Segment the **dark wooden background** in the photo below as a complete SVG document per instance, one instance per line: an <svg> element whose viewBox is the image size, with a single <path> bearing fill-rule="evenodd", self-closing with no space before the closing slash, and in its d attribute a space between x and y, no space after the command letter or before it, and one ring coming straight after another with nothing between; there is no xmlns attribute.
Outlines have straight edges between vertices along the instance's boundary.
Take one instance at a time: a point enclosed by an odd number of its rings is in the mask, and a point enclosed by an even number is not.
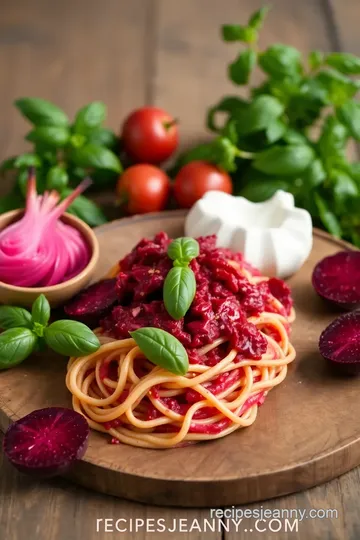
<svg viewBox="0 0 360 540"><path fill-rule="evenodd" d="M107 103L109 111L108 125L118 130L125 115L133 108L147 103L161 106L180 119L182 145L204 136L204 116L206 108L226 93L237 91L226 80L226 65L237 53L236 45L223 44L219 38L220 23L244 22L250 13L263 3L257 0L0 0L0 159L25 150L24 136L26 124L12 106L14 99L21 96L38 96L52 100L72 115L81 105L96 99ZM136 536L130 533L96 533L96 518L209 518L208 511L158 508L127 502L77 488L60 479L45 483L33 481L13 471L0 455L0 540L76 540L85 538L90 540L120 537L127 540ZM276 42L290 43L305 52L315 48L326 51L339 50L360 54L360 37L359 32L360 0L270 0L273 7L262 33L261 46ZM336 480L303 493L263 503L263 508L334 508L338 510L338 519L317 519L299 523L299 532L257 533L243 532L221 533L138 533L135 538L188 539L243 539L358 540L360 536L359 502L360 482L359 468ZM0 194L4 194L9 188L4 182L0 187Z"/></svg>

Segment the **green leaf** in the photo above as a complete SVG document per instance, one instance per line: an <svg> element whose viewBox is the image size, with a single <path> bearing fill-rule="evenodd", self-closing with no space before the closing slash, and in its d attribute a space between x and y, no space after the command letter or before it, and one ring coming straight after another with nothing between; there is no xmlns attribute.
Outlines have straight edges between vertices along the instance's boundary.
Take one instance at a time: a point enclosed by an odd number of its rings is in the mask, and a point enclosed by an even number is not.
<svg viewBox="0 0 360 540"><path fill-rule="evenodd" d="M59 126L37 126L27 135L26 139L31 142L45 144L51 147L64 147L68 143L70 136L70 132L67 127Z"/></svg>
<svg viewBox="0 0 360 540"><path fill-rule="evenodd" d="M29 328L11 328L0 334L0 370L11 368L19 364L31 354L35 348L37 341L37 337Z"/></svg>
<svg viewBox="0 0 360 540"><path fill-rule="evenodd" d="M67 116L61 109L49 101L38 98L20 98L15 101L15 106L19 109L23 116L32 122L33 124L41 126L67 126L69 123Z"/></svg>
<svg viewBox="0 0 360 540"><path fill-rule="evenodd" d="M85 106L79 110L77 114L75 119L74 126L75 133L86 134L99 127L105 119L107 114L107 109L104 103L99 101L95 101Z"/></svg>
<svg viewBox="0 0 360 540"><path fill-rule="evenodd" d="M360 185L360 162L356 162L349 164L349 171L353 179Z"/></svg>
<svg viewBox="0 0 360 540"><path fill-rule="evenodd" d="M47 174L46 181L46 189L51 190L55 190L61 193L68 184L69 179L68 175L66 171L63 167L59 166L55 166L50 168Z"/></svg>
<svg viewBox="0 0 360 540"><path fill-rule="evenodd" d="M37 168L41 166L41 160L39 156L35 154L31 153L25 153L18 156L17 157L14 164L16 168L35 167Z"/></svg>
<svg viewBox="0 0 360 540"><path fill-rule="evenodd" d="M1 172L14 169L16 168L15 164L17 157L18 156L13 156L15 157L8 158L3 161L0 166L0 172Z"/></svg>
<svg viewBox="0 0 360 540"><path fill-rule="evenodd" d="M322 88L327 97L328 103L336 106L340 106L357 93L359 87L357 83L348 77L334 70L329 69L320 72L313 78L313 84L316 84Z"/></svg>
<svg viewBox="0 0 360 540"><path fill-rule="evenodd" d="M190 237L179 237L171 242L168 247L167 252L168 257L174 261L178 261L180 264L187 265L192 259L196 258L199 254L199 246L198 242L194 239Z"/></svg>
<svg viewBox="0 0 360 540"><path fill-rule="evenodd" d="M84 356L97 351L100 346L100 343L96 335L85 325L79 322L70 320L60 320L54 322L44 330L44 337L48 346L58 353L67 356Z"/></svg>
<svg viewBox="0 0 360 540"><path fill-rule="evenodd" d="M201 144L189 150L181 155L178 159L175 168L177 170L184 165L192 161L199 160L207 161L213 163L227 171L236 171L236 159L239 155L239 152L236 146L226 137L218 137L208 143Z"/></svg>
<svg viewBox="0 0 360 540"><path fill-rule="evenodd" d="M305 135L294 129L289 128L285 133L283 137L284 141L288 143L289 144L294 144L305 145L309 143L309 142Z"/></svg>
<svg viewBox="0 0 360 540"><path fill-rule="evenodd" d="M322 162L320 159L315 159L307 170L302 175L307 184L308 188L313 188L318 186L322 184L327 178L327 174Z"/></svg>
<svg viewBox="0 0 360 540"><path fill-rule="evenodd" d="M265 18L270 8L270 6L265 5L255 12L254 12L250 18L248 23L249 27L259 30L262 26Z"/></svg>
<svg viewBox="0 0 360 540"><path fill-rule="evenodd" d="M178 320L185 316L192 303L196 290L196 281L194 273L189 267L181 266L176 266L169 271L165 279L163 291L163 297L166 310L173 319Z"/></svg>
<svg viewBox="0 0 360 540"><path fill-rule="evenodd" d="M284 111L284 106L279 100L271 96L263 95L255 98L249 106L245 109L234 112L234 117L237 122L237 126L239 135L242 135L261 130L267 128L271 122L280 117Z"/></svg>
<svg viewBox="0 0 360 540"><path fill-rule="evenodd" d="M21 169L17 175L17 185L23 198L26 199L27 188L28 182L28 173L27 169Z"/></svg>
<svg viewBox="0 0 360 540"><path fill-rule="evenodd" d="M24 201L22 197L18 193L14 192L6 195L2 197L0 197L0 214L2 214L9 211L24 207Z"/></svg>
<svg viewBox="0 0 360 540"><path fill-rule="evenodd" d="M320 218L325 228L332 234L337 237L342 237L342 229L340 224L337 218L333 212L329 208L325 200L321 197L319 193L315 192L314 195L315 202L319 213Z"/></svg>
<svg viewBox="0 0 360 540"><path fill-rule="evenodd" d="M288 146L274 146L257 154L253 163L254 168L268 174L284 176L296 175L307 169L314 158L314 153L311 147L303 145L290 145Z"/></svg>
<svg viewBox="0 0 360 540"><path fill-rule="evenodd" d="M256 61L257 56L254 50L249 48L241 52L238 56L234 62L229 65L228 72L229 77L235 84L240 85L247 84L251 73Z"/></svg>
<svg viewBox="0 0 360 540"><path fill-rule="evenodd" d="M226 96L218 103L209 109L207 115L206 124L209 130L216 132L220 132L226 124L226 121L221 127L216 121L216 117L219 113L223 113L227 114L227 120L239 110L244 110L248 106L248 102L241 98L236 96Z"/></svg>
<svg viewBox="0 0 360 540"><path fill-rule="evenodd" d="M275 177L269 177L266 179L258 179L255 177L243 188L236 194L244 197L249 200L253 202L262 202L267 200L273 196L278 190L288 191L289 187L288 181L279 179Z"/></svg>
<svg viewBox="0 0 360 540"><path fill-rule="evenodd" d="M315 70L319 68L324 62L324 53L321 53L323 52L316 50L314 50L309 53L308 58L308 62L311 70Z"/></svg>
<svg viewBox="0 0 360 540"><path fill-rule="evenodd" d="M343 104L337 111L337 115L339 119L345 126L353 138L360 142L360 103L356 101L351 100Z"/></svg>
<svg viewBox="0 0 360 540"><path fill-rule="evenodd" d="M149 327L144 327L129 333L145 356L153 363L172 373L179 375L185 375L189 368L188 355L183 345L171 334L161 329Z"/></svg>
<svg viewBox="0 0 360 540"><path fill-rule="evenodd" d="M348 138L348 134L347 130L344 126L338 119L331 115L329 115L325 120L323 124L321 134L318 141L318 149L327 170L331 171L332 168L339 160L343 160L345 156L345 151Z"/></svg>
<svg viewBox="0 0 360 540"><path fill-rule="evenodd" d="M282 78L286 76L291 76L295 74L299 74L302 72L301 57L301 53L296 48L280 44L274 44L267 49L266 51L259 55L259 64L264 72L275 78Z"/></svg>
<svg viewBox="0 0 360 540"><path fill-rule="evenodd" d="M107 148L116 149L118 146L119 140L113 131L107 128L94 128L88 135L88 142L101 146L106 146Z"/></svg>
<svg viewBox="0 0 360 540"><path fill-rule="evenodd" d="M95 203L89 199L80 194L68 208L66 212L76 216L81 219L85 222L91 227L95 227L103 224L107 222L107 219L104 214L100 207ZM63 198L73 190L65 189L62 193Z"/></svg>
<svg viewBox="0 0 360 540"><path fill-rule="evenodd" d="M31 313L33 322L45 326L47 325L50 318L50 305L45 295L41 293L34 302L32 306L32 311Z"/></svg>
<svg viewBox="0 0 360 540"><path fill-rule="evenodd" d="M360 58L352 54L348 53L333 52L326 56L326 63L330 66L338 70L344 74L349 75L355 75L360 74Z"/></svg>
<svg viewBox="0 0 360 540"><path fill-rule="evenodd" d="M339 170L333 169L332 171L331 178L334 183L334 198L336 206L336 209L339 213L346 212L347 208L347 204L349 200L355 198L359 196L359 191L357 186L355 182L349 175L344 172Z"/></svg>
<svg viewBox="0 0 360 540"><path fill-rule="evenodd" d="M123 171L121 165L119 158L110 150L104 147L90 143L73 150L72 156L72 160L78 167L90 167L98 169L105 169L119 173Z"/></svg>
<svg viewBox="0 0 360 540"><path fill-rule="evenodd" d="M275 119L274 121L270 123L266 130L266 134L267 142L270 144L272 144L281 138L282 138L285 133L287 129L287 125L281 120L279 119Z"/></svg>
<svg viewBox="0 0 360 540"><path fill-rule="evenodd" d="M258 36L256 29L252 27L246 27L238 25L223 25L221 28L222 33L222 37L224 41L229 42L239 41L247 43L252 43L257 40Z"/></svg>
<svg viewBox="0 0 360 540"><path fill-rule="evenodd" d="M11 306L0 306L0 327L3 331L11 328L24 327L31 329L32 325L32 320L30 312L23 308Z"/></svg>

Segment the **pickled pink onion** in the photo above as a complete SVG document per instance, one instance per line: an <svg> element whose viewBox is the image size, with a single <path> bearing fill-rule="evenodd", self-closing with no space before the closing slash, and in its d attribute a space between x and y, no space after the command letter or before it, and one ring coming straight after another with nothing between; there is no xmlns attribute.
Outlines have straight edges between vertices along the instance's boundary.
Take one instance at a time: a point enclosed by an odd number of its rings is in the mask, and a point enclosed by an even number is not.
<svg viewBox="0 0 360 540"><path fill-rule="evenodd" d="M25 213L20 220L10 225L0 232L0 281L16 286L29 287L39 287L55 285L68 280L81 272L88 263L90 258L90 249L82 234L75 228L63 222L59 219L76 197L92 182L88 179L84 180L68 197L58 204L60 197L56 191L46 192L41 196L37 195L34 172L30 170L27 191Z"/></svg>

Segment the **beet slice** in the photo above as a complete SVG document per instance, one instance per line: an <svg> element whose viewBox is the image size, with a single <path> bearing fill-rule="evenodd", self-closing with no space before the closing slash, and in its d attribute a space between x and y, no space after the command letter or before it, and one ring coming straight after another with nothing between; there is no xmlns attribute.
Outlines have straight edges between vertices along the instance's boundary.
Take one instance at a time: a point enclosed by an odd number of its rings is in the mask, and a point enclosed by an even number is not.
<svg viewBox="0 0 360 540"><path fill-rule="evenodd" d="M360 306L360 251L343 251L323 259L318 263L314 269L312 277L312 283L315 290L321 297L345 309L353 309Z"/></svg>
<svg viewBox="0 0 360 540"><path fill-rule="evenodd" d="M80 321L90 326L94 326L98 325L100 320L109 313L112 307L117 303L118 299L116 287L116 278L102 280L90 286L82 291L77 295L68 303L64 307L65 313L72 318Z"/></svg>
<svg viewBox="0 0 360 540"><path fill-rule="evenodd" d="M80 414L70 409L54 407L34 411L11 425L5 435L3 445L4 451L12 465L22 472L40 477L50 477L64 472L78 459L84 455L87 447L90 430L86 419Z"/></svg>
<svg viewBox="0 0 360 540"><path fill-rule="evenodd" d="M323 357L332 363L333 366L348 374L356 374L360 373L360 311L356 311L339 316L321 334L319 342L319 349Z"/></svg>

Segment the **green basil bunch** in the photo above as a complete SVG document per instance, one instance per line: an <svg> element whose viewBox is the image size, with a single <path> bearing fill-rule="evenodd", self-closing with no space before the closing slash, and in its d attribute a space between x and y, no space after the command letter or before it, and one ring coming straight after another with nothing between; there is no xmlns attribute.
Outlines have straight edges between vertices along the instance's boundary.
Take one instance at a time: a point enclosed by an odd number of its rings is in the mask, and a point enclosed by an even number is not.
<svg viewBox="0 0 360 540"><path fill-rule="evenodd" d="M206 127L216 135L210 142L192 148L181 156L175 166L174 171L191 160L207 160L231 173L235 194L244 196L255 203L271 197L279 188L292 193L298 205L310 211L315 225L326 229L334 235L348 239L360 247L360 162L349 163L346 150L350 140L360 141L360 103L356 98L360 85L360 57L347 53L324 53L314 50L305 59L297 48L284 44L272 44L264 50L259 50L258 39L268 8L263 7L252 15L245 25L232 24L222 26L222 37L225 42L241 45L241 50L227 68L228 79L236 86L249 85L247 98L235 94L223 97L207 110ZM256 68L263 72L265 79L259 86L251 86L251 77Z"/></svg>
<svg viewBox="0 0 360 540"><path fill-rule="evenodd" d="M83 356L94 352L100 347L100 343L96 335L85 325L79 322L68 320L55 321L49 325L50 313L50 306L45 296L41 294L33 303L31 313L24 308L9 306L0 306L0 328L4 330L0 335L0 370L14 367L26 359L34 350L42 348L46 344L57 353L68 356Z"/></svg>
<svg viewBox="0 0 360 540"><path fill-rule="evenodd" d="M173 260L173 267L168 273L165 279L163 291L163 298L166 310L176 321L185 316L194 298L196 291L196 281L194 273L189 267L191 260L199 255L199 245L197 241L192 238L187 237L183 237L177 239L170 243L167 252L169 258Z"/></svg>
<svg viewBox="0 0 360 540"><path fill-rule="evenodd" d="M33 151L7 159L0 165L0 171L17 170L17 182L12 192L0 200L0 213L23 206L27 180L27 169L31 166L37 168L37 189L41 194L45 189L58 191L63 198L86 176L91 176L95 185L103 186L115 181L122 169L121 163L117 155L118 139L113 131L103 126L107 111L105 104L99 101L93 102L81 108L77 113L72 124L65 112L51 102L37 98L22 98L15 101L15 105L22 115L32 124L32 128L24 138L33 144ZM106 222L105 216L95 203L94 203L81 194L67 211L86 221L90 226L96 226Z"/></svg>

